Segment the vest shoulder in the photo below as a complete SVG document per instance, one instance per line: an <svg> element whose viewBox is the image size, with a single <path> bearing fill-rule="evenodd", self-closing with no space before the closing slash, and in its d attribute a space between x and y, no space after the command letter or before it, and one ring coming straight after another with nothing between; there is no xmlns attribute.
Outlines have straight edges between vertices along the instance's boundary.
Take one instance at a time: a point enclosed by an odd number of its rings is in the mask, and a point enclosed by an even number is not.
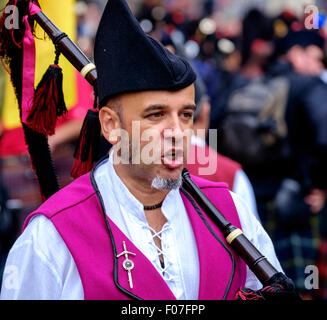
<svg viewBox="0 0 327 320"><path fill-rule="evenodd" d="M88 173L78 178L66 186L61 189L43 203L35 212L43 214L49 218L58 213L72 207L77 206L87 200L91 197L95 195L95 191L92 185L91 180L90 174Z"/></svg>
<svg viewBox="0 0 327 320"><path fill-rule="evenodd" d="M191 175L192 180L202 189L214 188L219 189L228 189L228 187L227 183L223 182L217 182L213 181L198 177L198 176Z"/></svg>
<svg viewBox="0 0 327 320"><path fill-rule="evenodd" d="M228 169L235 172L241 169L243 169L242 168L241 164L232 159L225 156L221 154L218 154L218 164L221 168L221 170L224 169Z"/></svg>

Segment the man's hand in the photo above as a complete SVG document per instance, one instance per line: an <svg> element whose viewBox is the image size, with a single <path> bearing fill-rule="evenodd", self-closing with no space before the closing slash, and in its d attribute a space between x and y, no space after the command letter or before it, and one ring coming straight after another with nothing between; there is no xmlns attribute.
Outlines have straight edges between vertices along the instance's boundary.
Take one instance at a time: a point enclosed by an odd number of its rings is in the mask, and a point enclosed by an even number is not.
<svg viewBox="0 0 327 320"><path fill-rule="evenodd" d="M278 273L273 276L271 280L269 280L270 284L264 287L260 290L254 290L247 288L240 288L237 292L235 296L234 300L270 300L268 301L277 300L301 300L300 296L296 290L292 280L288 278L282 273Z"/></svg>

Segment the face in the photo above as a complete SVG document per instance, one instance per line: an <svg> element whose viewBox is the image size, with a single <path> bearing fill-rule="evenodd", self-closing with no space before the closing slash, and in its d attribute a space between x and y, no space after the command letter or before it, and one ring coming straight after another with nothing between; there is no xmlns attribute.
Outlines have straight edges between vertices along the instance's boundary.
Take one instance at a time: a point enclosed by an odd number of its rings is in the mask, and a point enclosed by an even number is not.
<svg viewBox="0 0 327 320"><path fill-rule="evenodd" d="M310 74L315 75L319 75L324 69L323 61L324 55L323 50L317 46L313 45L309 45L305 50L305 52L307 56L308 61L308 65L310 68Z"/></svg>
<svg viewBox="0 0 327 320"><path fill-rule="evenodd" d="M99 114L103 135L108 141L114 145L114 149L121 158L121 163L114 162L116 170L135 180L151 185L154 178L158 177L164 179L169 179L173 180L178 179L185 164L186 164L188 149L193 127L193 116L195 108L194 98L194 84L184 89L172 92L170 91L148 91L124 94L119 97L119 111L118 113L108 106L102 107ZM122 130L126 136L120 134L117 140L114 133ZM122 155L124 146L129 151Z"/></svg>
<svg viewBox="0 0 327 320"><path fill-rule="evenodd" d="M323 51L319 47L312 45L305 48L299 46L295 46L290 49L287 55L289 60L293 66L295 71L301 74L317 76L323 71L324 67L322 62L323 58Z"/></svg>

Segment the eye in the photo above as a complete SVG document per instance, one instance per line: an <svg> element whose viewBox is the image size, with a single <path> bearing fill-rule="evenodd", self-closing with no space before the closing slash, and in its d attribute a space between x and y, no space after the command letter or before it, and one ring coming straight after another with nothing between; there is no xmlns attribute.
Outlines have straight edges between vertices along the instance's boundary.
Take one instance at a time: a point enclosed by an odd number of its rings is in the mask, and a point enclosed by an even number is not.
<svg viewBox="0 0 327 320"><path fill-rule="evenodd" d="M181 115L181 117L185 119L189 119L193 118L193 112L183 112Z"/></svg>
<svg viewBox="0 0 327 320"><path fill-rule="evenodd" d="M156 120L164 116L164 113L162 112L154 112L156 113L152 113L148 115L146 115L146 119L147 118L151 120L152 118L152 120Z"/></svg>

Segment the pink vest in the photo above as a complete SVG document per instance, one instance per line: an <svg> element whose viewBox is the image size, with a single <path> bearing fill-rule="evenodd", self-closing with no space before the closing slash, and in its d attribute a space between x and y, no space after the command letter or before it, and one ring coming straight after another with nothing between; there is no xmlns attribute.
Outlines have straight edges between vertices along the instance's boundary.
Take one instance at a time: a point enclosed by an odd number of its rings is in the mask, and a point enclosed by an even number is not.
<svg viewBox="0 0 327 320"><path fill-rule="evenodd" d="M108 231L101 204L91 182L90 174L86 174L58 192L44 203L41 207L27 217L23 230L35 214L42 214L51 220L67 246L72 255L79 273L83 287L85 299L98 300L102 299L115 300L131 299L127 292L139 298L149 300L165 300L176 299L164 280L152 264L133 244L110 219L108 219L112 237ZM198 249L200 270L199 300L221 300L226 289L231 272L231 260L228 254L211 233L188 199L181 193L185 207L192 225ZM220 184L194 177L192 178L230 222L237 227L241 227L237 212L229 192L225 184ZM245 285L246 273L246 265L232 250L236 264L235 273L227 299L233 299L237 290ZM135 263L132 273L134 289L129 286L127 273L123 267L124 255L114 260L114 256L123 251L122 244L125 240L127 249L137 255L128 257ZM212 228L226 245L223 235L204 213ZM110 218L110 212L106 213ZM114 283L115 278L118 286Z"/></svg>

